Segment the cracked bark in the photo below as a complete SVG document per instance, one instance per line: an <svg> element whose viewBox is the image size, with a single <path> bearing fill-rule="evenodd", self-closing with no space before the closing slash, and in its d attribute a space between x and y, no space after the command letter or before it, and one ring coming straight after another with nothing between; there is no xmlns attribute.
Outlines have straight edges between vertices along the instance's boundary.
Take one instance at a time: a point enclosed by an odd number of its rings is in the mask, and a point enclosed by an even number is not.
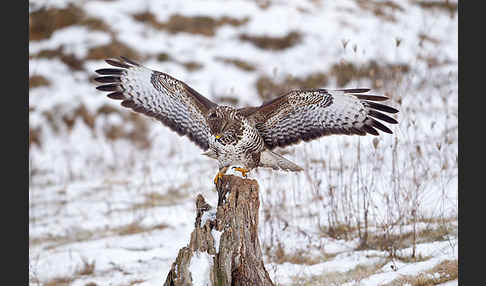
<svg viewBox="0 0 486 286"><path fill-rule="evenodd" d="M217 185L218 197L218 205L216 209L206 203L204 198L199 194L196 200L196 214L195 227L191 235L189 245L181 249L167 276L164 286L194 285L189 266L192 258L196 252L206 252L212 258L212 267L208 274L209 285L219 286L234 285L251 286L260 285L274 285L264 265L258 234L259 189L257 180L245 179L231 175L226 175L221 178ZM221 233L218 250L215 247L215 230Z"/></svg>

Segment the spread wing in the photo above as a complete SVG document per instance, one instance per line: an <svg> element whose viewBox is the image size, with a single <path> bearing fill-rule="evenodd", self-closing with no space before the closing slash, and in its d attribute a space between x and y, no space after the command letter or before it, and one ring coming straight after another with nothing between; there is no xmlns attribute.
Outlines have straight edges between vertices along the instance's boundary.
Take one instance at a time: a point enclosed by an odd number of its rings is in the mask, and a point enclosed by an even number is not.
<svg viewBox="0 0 486 286"><path fill-rule="evenodd" d="M351 134L364 135L368 134L379 135L377 129L390 134L393 132L377 119L393 124L398 121L384 113L398 113L397 109L375 102L388 99L387 97L364 94L370 89L353 89L337 90L313 89L311 90L294 90L267 103L255 109L247 108L246 116L255 126L263 138L267 148L272 149L278 146L283 147L302 141L309 141L326 135L339 134L353 135Z"/></svg>
<svg viewBox="0 0 486 286"><path fill-rule="evenodd" d="M180 135L187 135L191 141L195 143L204 150L208 149L209 128L207 125L205 117L209 109L216 105L183 82L176 79L164 73L152 70L132 61L122 57L120 61L106 59L107 63L118 68L108 68L96 70L97 73L104 76L95 78L95 80L105 84L96 87L99 90L112 92L106 95L112 99L121 100L121 105L135 111L157 119Z"/></svg>

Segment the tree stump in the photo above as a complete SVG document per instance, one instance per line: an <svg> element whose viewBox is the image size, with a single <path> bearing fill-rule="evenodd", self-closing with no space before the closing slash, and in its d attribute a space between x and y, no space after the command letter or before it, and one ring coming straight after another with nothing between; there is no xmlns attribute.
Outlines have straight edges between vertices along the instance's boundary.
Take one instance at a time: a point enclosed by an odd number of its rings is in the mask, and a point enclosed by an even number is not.
<svg viewBox="0 0 486 286"><path fill-rule="evenodd" d="M245 179L231 175L224 175L217 184L218 198L218 205L215 209L205 202L204 198L199 194L196 200L197 209L195 227L188 246L181 249L167 276L164 286L192 285L196 286L207 285L221 286L240 285L274 285L269 276L264 266L258 235L259 189L257 180Z"/></svg>

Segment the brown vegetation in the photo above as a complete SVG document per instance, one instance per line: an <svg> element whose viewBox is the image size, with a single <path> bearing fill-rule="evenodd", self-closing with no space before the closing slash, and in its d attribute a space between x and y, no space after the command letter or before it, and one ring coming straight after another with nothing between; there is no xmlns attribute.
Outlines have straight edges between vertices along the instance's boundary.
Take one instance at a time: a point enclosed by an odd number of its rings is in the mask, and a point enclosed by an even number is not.
<svg viewBox="0 0 486 286"><path fill-rule="evenodd" d="M169 61L172 62L177 63L183 66L189 71L194 71L202 69L204 66L203 64L196 61L189 61L185 62L179 61L170 56L168 53L164 52L155 55L155 57L158 61L163 62Z"/></svg>
<svg viewBox="0 0 486 286"><path fill-rule="evenodd" d="M431 286L441 284L450 281L458 279L458 260L445 260L434 267L426 271L415 276L411 275L403 275L387 284L384 284L384 286L397 286L401 285L422 286Z"/></svg>
<svg viewBox="0 0 486 286"><path fill-rule="evenodd" d="M164 229L169 226L163 223L149 226L143 225L137 220L136 220L128 224L108 228L89 230L78 230L67 235L50 236L44 237L29 238L29 245L47 244L46 249L53 249L59 246L65 245L70 243L83 241L85 242L91 240L104 238L108 237L132 235L140 233ZM83 273L87 271L84 269ZM92 268L94 268L93 264Z"/></svg>
<svg viewBox="0 0 486 286"><path fill-rule="evenodd" d="M369 233L367 239L358 246L357 250L372 249L384 251L388 252L390 258L397 259L407 263L411 262L425 261L431 257L421 255L414 252L410 255L405 256L401 254L399 250L406 248L413 247L420 243L424 243L438 241L442 241L446 240L448 236L453 234L453 229L450 225L441 224L437 226L431 226L419 231L414 232L412 231L395 234L390 234L385 231L372 233Z"/></svg>
<svg viewBox="0 0 486 286"><path fill-rule="evenodd" d="M107 58L117 57L120 56L124 56L130 59L135 60L140 60L140 56L138 52L134 49L123 43L119 41L114 37L108 44L94 47L89 50L86 59L91 60L103 60Z"/></svg>
<svg viewBox="0 0 486 286"><path fill-rule="evenodd" d="M240 59L233 58L217 57L216 56L215 60L220 61L226 64L234 66L244 71L249 71L247 72L255 71L256 69L255 65L253 64Z"/></svg>
<svg viewBox="0 0 486 286"><path fill-rule="evenodd" d="M323 73L315 73L303 78L288 76L280 82L274 82L271 78L267 76L263 76L258 79L256 83L256 87L258 92L258 95L265 101L269 100L285 93L293 89L308 88L321 88L325 86L328 82L328 76Z"/></svg>
<svg viewBox="0 0 486 286"><path fill-rule="evenodd" d="M333 272L326 272L320 275L313 275L309 277L292 277L295 282L293 285L317 286L324 285L340 285L355 281L359 282L359 281L380 271L381 267L385 264L385 261L377 264L369 265L362 265L360 264L353 268L345 272L341 272L337 271Z"/></svg>
<svg viewBox="0 0 486 286"><path fill-rule="evenodd" d="M29 89L42 86L49 86L50 84L49 80L47 80L44 76L40 75L34 75L29 77Z"/></svg>
<svg viewBox="0 0 486 286"><path fill-rule="evenodd" d="M41 145L40 133L40 129L39 127L35 128L31 128L29 125L29 147L34 144L38 146L39 148Z"/></svg>
<svg viewBox="0 0 486 286"><path fill-rule="evenodd" d="M139 223L139 222L135 221L135 222L113 229L111 231L119 235L130 235L145 232L164 229L168 227L166 224L160 224L153 226L144 226Z"/></svg>
<svg viewBox="0 0 486 286"><path fill-rule="evenodd" d="M48 281L43 284L45 286L69 286L74 279L73 277L57 277Z"/></svg>
<svg viewBox="0 0 486 286"><path fill-rule="evenodd" d="M99 108L94 116L107 115L112 113L119 114L122 118L122 122L119 124L106 124L104 130L105 136L109 139L114 141L120 139L126 139L130 141L134 142L136 147L143 149L150 148L151 142L148 137L149 128L148 123L148 119L140 115L133 112L128 111L124 111L107 105L103 105L103 106ZM126 125L131 124L135 125L131 130L127 131Z"/></svg>
<svg viewBox="0 0 486 286"><path fill-rule="evenodd" d="M51 279L43 284L41 285L50 286L66 286L71 285L71 283L79 277L93 274L95 269L95 262L89 262L86 258L82 257L83 263L81 267L77 269L74 275L69 276L65 277L56 277ZM89 283L85 285L87 286L91 285L95 285L97 284L91 283Z"/></svg>
<svg viewBox="0 0 486 286"><path fill-rule="evenodd" d="M345 62L333 65L330 72L332 76L336 77L338 86L344 86L352 80L365 79L371 79L373 88L381 88L387 80L397 78L403 74L408 73L410 69L408 65L402 64L380 64L372 59L371 61L364 65L358 66L350 62Z"/></svg>
<svg viewBox="0 0 486 286"><path fill-rule="evenodd" d="M242 34L239 36L239 40L249 42L262 49L278 51L287 49L292 47L300 42L302 38L302 36L299 32L293 31L286 35L282 37L260 36L255 36L246 34Z"/></svg>
<svg viewBox="0 0 486 286"><path fill-rule="evenodd" d="M37 41L49 38L53 32L59 29L73 25L83 25L94 30L109 31L109 28L101 20L86 16L83 10L70 3L66 8L42 8L29 14L29 40L33 41Z"/></svg>
<svg viewBox="0 0 486 286"><path fill-rule="evenodd" d="M83 63L82 59L77 58L75 55L66 53L64 50L64 46L62 45L55 49L51 49L43 50L37 53L30 56L28 57L31 58L43 58L52 59L57 58L73 70L83 70Z"/></svg>
<svg viewBox="0 0 486 286"><path fill-rule="evenodd" d="M76 108L73 112L70 112L65 114L61 117L63 122L65 123L69 130L71 130L72 129L74 124L78 118L84 122L90 129L94 128L95 119L86 108L84 105L80 105L80 106Z"/></svg>
<svg viewBox="0 0 486 286"><path fill-rule="evenodd" d="M448 0L443 1L445 0L425 1L421 0L419 1L415 1L415 3L419 5L421 8L426 9L436 9L445 11L450 13L451 17L457 12L458 8L458 4Z"/></svg>
<svg viewBox="0 0 486 286"><path fill-rule="evenodd" d="M303 249L295 251L290 253L285 251L284 247L282 245L280 241L274 251L266 251L266 255L270 258L272 262L279 264L283 263L288 262L292 264L307 265L312 265L317 264L330 259L336 256L335 254L320 253L322 254L313 256L307 251Z"/></svg>
<svg viewBox="0 0 486 286"><path fill-rule="evenodd" d="M203 35L208 36L214 36L216 29L223 25L230 25L236 27L246 24L249 20L249 18L240 19L231 18L226 16L216 19L205 16L193 16L191 17L177 14L173 15L165 22L159 22L156 18L154 14L148 11L147 11L133 15L133 17L138 21L148 24L157 29L161 30L165 30L172 34L184 32L186 33Z"/></svg>
<svg viewBox="0 0 486 286"><path fill-rule="evenodd" d="M181 64L189 71L195 71L203 68L204 67L203 64L200 63L195 61L189 61L187 62L183 62L179 63Z"/></svg>
<svg viewBox="0 0 486 286"><path fill-rule="evenodd" d="M357 4L361 9L359 10L366 10L370 11L375 15L380 18L387 21L395 22L397 20L393 14L395 10L402 12L406 11L399 5L391 1L387 1L365 0L357 0Z"/></svg>
<svg viewBox="0 0 486 286"><path fill-rule="evenodd" d="M58 105L54 105L51 110L42 112L42 116L46 119L47 125L30 130L30 142L41 146L42 139L43 128L47 127L52 129L56 133L65 129L70 132L77 121L80 120L96 133L95 127L97 118L112 114L116 114L122 118L121 122L117 124L111 123L105 124L102 130L103 134L107 139L115 141L115 140L124 139L132 141L139 149L145 149L149 147L151 143L148 137L149 128L148 123L148 119L133 112L127 111L113 107L109 105L105 104L93 112L89 111L83 104L79 106L70 112L60 112L64 108ZM134 124L134 128L127 128L130 124Z"/></svg>

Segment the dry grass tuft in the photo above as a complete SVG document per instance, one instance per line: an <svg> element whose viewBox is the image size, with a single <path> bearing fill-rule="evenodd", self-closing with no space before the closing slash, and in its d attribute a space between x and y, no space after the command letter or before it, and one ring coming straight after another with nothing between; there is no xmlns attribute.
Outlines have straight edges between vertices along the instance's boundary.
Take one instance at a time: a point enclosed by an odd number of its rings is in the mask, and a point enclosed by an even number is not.
<svg viewBox="0 0 486 286"><path fill-rule="evenodd" d="M162 62L166 62L168 61L172 62L177 63L183 66L189 71L194 71L202 69L205 66L201 63L196 61L189 61L185 62L179 61L170 56L168 53L164 52L155 55L155 57L158 61Z"/></svg>
<svg viewBox="0 0 486 286"><path fill-rule="evenodd" d="M31 128L29 125L29 147L34 144L38 146L39 147L41 147L41 141L40 137L41 135L40 127L35 128Z"/></svg>
<svg viewBox="0 0 486 286"><path fill-rule="evenodd" d="M133 112L129 112L112 107L108 105L102 105L92 117L107 116L111 114L118 114L123 119L118 123L107 123L104 128L104 135L110 140L114 140L125 139L134 142L135 146L141 149L148 149L151 145L151 141L149 137L149 122L147 118ZM127 128L127 124L132 124L135 128Z"/></svg>
<svg viewBox="0 0 486 286"><path fill-rule="evenodd" d="M361 280L369 276L379 272L380 270L386 262L382 262L377 264L371 265L358 265L352 269L345 272L327 272L323 274L319 275L315 275L308 277L293 277L293 285L306 286L334 285L340 285L354 281L358 282L356 285L358 285Z"/></svg>
<svg viewBox="0 0 486 286"><path fill-rule="evenodd" d="M349 62L345 62L333 65L331 69L331 73L337 80L337 84L340 86L344 86L352 80L356 80L364 78L372 81L373 88L381 88L387 80L393 79L397 79L405 73L409 72L410 68L408 65L402 64L379 64L373 60L366 64L358 67L354 64Z"/></svg>
<svg viewBox="0 0 486 286"><path fill-rule="evenodd" d="M399 5L391 1L385 1L365 0L357 0L358 6L363 10L371 11L375 16L384 20L392 22L396 22L396 18L393 14L396 10L402 12L406 10Z"/></svg>
<svg viewBox="0 0 486 286"><path fill-rule="evenodd" d="M120 284L117 286L133 286L139 284L140 284L146 281L146 280L139 279L135 279L135 280L130 281L126 284Z"/></svg>
<svg viewBox="0 0 486 286"><path fill-rule="evenodd" d="M194 61L190 61L186 62L182 62L181 64L189 71L194 71L202 69L204 66L204 65L198 62Z"/></svg>
<svg viewBox="0 0 486 286"><path fill-rule="evenodd" d="M305 265L312 265L320 263L331 259L337 255L325 253L319 256L312 256L304 250L298 250L292 253L286 253L281 243L279 242L274 251L270 251L272 250L267 249L266 254L271 260L273 262L278 264L282 264L288 262L292 264Z"/></svg>
<svg viewBox="0 0 486 286"><path fill-rule="evenodd" d="M33 41L37 41L49 38L56 30L73 25L83 25L94 30L109 31L109 29L101 20L87 16L82 9L70 3L66 8L59 9L57 8L42 8L29 14L29 40Z"/></svg>
<svg viewBox="0 0 486 286"><path fill-rule="evenodd" d="M53 278L48 281L45 282L41 285L48 286L66 286L71 285L71 284L74 280L80 276L92 275L94 273L95 267L95 262L89 262L86 258L82 257L83 262L82 266L78 269L76 271L72 276L61 277L57 277ZM85 285L87 286L96 286L96 284L92 282L89 283Z"/></svg>
<svg viewBox="0 0 486 286"><path fill-rule="evenodd" d="M458 279L458 260L445 260L431 269L423 273L418 274L417 276L407 275L402 276L384 285L385 286L397 286L401 285L422 286L429 286L441 284L450 281Z"/></svg>
<svg viewBox="0 0 486 286"><path fill-rule="evenodd" d="M328 82L328 76L323 73L315 73L306 77L300 78L296 77L288 76L281 82L277 82L273 81L270 77L266 76L262 76L257 80L256 85L257 90L260 97L263 101L267 101L278 96L288 92L293 89L298 89L302 88L306 89L311 88L320 88L325 86Z"/></svg>
<svg viewBox="0 0 486 286"><path fill-rule="evenodd" d="M346 224L337 224L337 225L326 227L321 228L321 236L328 236L335 239L343 239L347 240L355 238L356 234L356 228Z"/></svg>
<svg viewBox="0 0 486 286"><path fill-rule="evenodd" d="M161 23L156 19L155 15L147 10L147 11L142 12L138 13L132 15L135 20L143 23L151 25L156 28L159 28Z"/></svg>
<svg viewBox="0 0 486 286"><path fill-rule="evenodd" d="M94 129L95 118L86 108L84 105L81 105L78 107L72 112L67 113L62 116L62 119L70 131L72 129L77 119L81 119L90 129Z"/></svg>
<svg viewBox="0 0 486 286"><path fill-rule="evenodd" d="M160 53L156 55L156 59L161 62L163 62L171 60L171 58L169 54L164 52L162 53Z"/></svg>
<svg viewBox="0 0 486 286"><path fill-rule="evenodd" d="M220 61L226 64L234 66L244 71L249 71L247 72L255 71L256 69L255 65L251 63L244 61L240 59L233 58L217 57L216 56L215 60Z"/></svg>
<svg viewBox="0 0 486 286"><path fill-rule="evenodd" d="M230 25L236 27L246 24L249 20L249 18L245 18L241 20L225 16L217 19L205 16L187 16L176 14L171 16L167 22L159 22L156 18L154 14L148 11L147 11L133 15L134 19L143 23L150 25L159 30L165 30L172 34L184 32L186 33L203 35L208 36L214 36L216 29L223 25Z"/></svg>
<svg viewBox="0 0 486 286"><path fill-rule="evenodd" d="M50 84L49 80L48 80L44 77L41 75L34 75L29 77L29 89L42 86L49 86Z"/></svg>
<svg viewBox="0 0 486 286"><path fill-rule="evenodd" d="M164 229L168 227L166 224L160 224L152 226L147 226L141 225L139 221L135 221L131 223L117 228L111 229L111 231L119 235L131 235L139 233L147 232L155 230L159 230Z"/></svg>
<svg viewBox="0 0 486 286"><path fill-rule="evenodd" d="M457 12L458 8L458 4L456 3L452 3L452 2L448 0L443 1L445 0L426 1L420 0L422 1L415 1L415 3L419 5L421 8L426 9L436 9L448 12L450 13L451 17Z"/></svg>
<svg viewBox="0 0 486 286"><path fill-rule="evenodd" d="M145 199L144 202L134 205L132 209L150 208L162 206L166 206L173 205L180 201L188 196L187 193L184 193L175 189L169 189L166 194L161 194L156 192L152 192L144 195ZM185 185L182 185L177 188L181 189L188 188L189 184Z"/></svg>
<svg viewBox="0 0 486 286"><path fill-rule="evenodd" d="M142 149L148 149L151 145L151 141L149 137L149 120L138 114L121 109L115 108L109 105L105 104L93 112L89 111L84 105L80 105L70 112L60 112L64 108L59 105L55 105L49 110L43 111L42 116L45 117L47 124L41 127L35 129L31 129L31 141L41 146L43 128L47 127L52 129L55 134L63 131L71 131L77 121L81 121L97 135L105 136L109 140L115 141L121 139L128 140L134 143L137 148ZM116 122L106 121L101 130L102 134L95 128L97 120L104 120L99 118L113 115L114 114L120 116L121 120Z"/></svg>
<svg viewBox="0 0 486 286"><path fill-rule="evenodd" d="M130 47L114 38L111 42L105 45L99 46L94 47L89 50L86 59L89 60L103 60L107 58L117 57L120 56L124 56L130 59L135 60L142 60L138 52Z"/></svg>
<svg viewBox="0 0 486 286"><path fill-rule="evenodd" d="M90 275L94 273L95 267L95 261L90 262L89 260L84 257L82 257L82 261L83 261L82 267L81 267L77 270L75 275L78 276Z"/></svg>
<svg viewBox="0 0 486 286"><path fill-rule="evenodd" d="M241 34L238 38L242 41L250 42L259 48L266 50L270 50L277 51L284 50L292 47L300 42L303 36L297 31L293 31L286 35L282 37L260 36L254 36L245 34Z"/></svg>
<svg viewBox="0 0 486 286"><path fill-rule="evenodd" d="M399 259L405 262L414 261L422 261L427 259L430 257L423 257L419 255L414 257L407 257L401 256L395 251L405 248L412 247L414 243L413 237L414 235L412 231L404 232L400 234L390 234L385 232L377 233L369 233L366 243L361 244L358 248L359 250L368 249L387 251L395 258ZM442 224L436 227L429 227L416 232L416 244L423 243L446 240L449 235L453 234L454 230L452 226Z"/></svg>
<svg viewBox="0 0 486 286"><path fill-rule="evenodd" d="M73 277L56 277L44 283L43 286L69 286L74 279Z"/></svg>
<svg viewBox="0 0 486 286"><path fill-rule="evenodd" d="M149 226L142 225L137 219L133 222L128 224L115 227L93 230L83 230L83 229L74 231L68 235L50 236L43 237L29 238L29 246L42 244L46 244L45 249L48 250L54 249L57 247L75 242L87 241L95 239L99 239L108 237L112 237L130 235L164 229L169 226L165 224L160 224ZM83 273L93 272L95 267L94 262L88 262L83 260L84 262L83 267L78 270L79 275L88 275Z"/></svg>
<svg viewBox="0 0 486 286"><path fill-rule="evenodd" d="M37 53L30 56L28 57L31 58L43 58L52 59L57 58L73 70L79 71L84 69L83 60L76 57L75 55L71 54L65 53L63 45L62 45L56 49L48 50L43 50Z"/></svg>

